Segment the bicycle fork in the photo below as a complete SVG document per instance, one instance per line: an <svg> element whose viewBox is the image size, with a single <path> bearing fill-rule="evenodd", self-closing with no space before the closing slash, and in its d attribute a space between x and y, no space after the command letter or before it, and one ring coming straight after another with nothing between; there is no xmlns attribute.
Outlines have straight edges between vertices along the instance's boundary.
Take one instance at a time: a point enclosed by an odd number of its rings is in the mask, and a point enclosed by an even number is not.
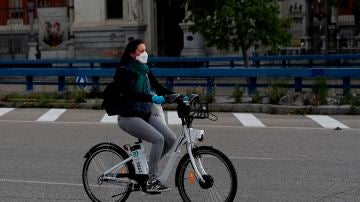
<svg viewBox="0 0 360 202"><path fill-rule="evenodd" d="M203 177L203 175L206 175L206 171L205 171L199 158L195 160L194 155L193 157L192 149L194 144L192 139L191 137L191 133L190 128L187 128L187 131L185 128L185 136L187 140L186 143L186 148L189 155L190 160L193 168L198 180L204 183L205 181Z"/></svg>
<svg viewBox="0 0 360 202"><path fill-rule="evenodd" d="M204 178L203 180L203 175L206 175L206 171L204 169L200 160L201 159L195 159L192 152L192 145L193 144L189 143L187 144L187 148L189 155L192 166L197 177L198 180L202 182L205 182Z"/></svg>

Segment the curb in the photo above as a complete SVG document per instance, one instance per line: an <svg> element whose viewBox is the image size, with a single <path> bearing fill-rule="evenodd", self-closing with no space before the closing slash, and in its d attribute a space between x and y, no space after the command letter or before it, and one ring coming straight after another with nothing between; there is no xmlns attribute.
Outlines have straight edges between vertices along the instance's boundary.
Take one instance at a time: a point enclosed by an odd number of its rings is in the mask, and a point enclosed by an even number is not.
<svg viewBox="0 0 360 202"><path fill-rule="evenodd" d="M56 102L49 102L45 103L35 102L5 102L1 101L0 103L0 107L19 108L57 108L76 109L95 109L93 110L99 109L100 111L101 107L101 104L97 103L76 103Z"/></svg>
<svg viewBox="0 0 360 202"><path fill-rule="evenodd" d="M344 105L338 106L334 105L314 106L286 106L282 105L262 104L237 104L225 103L221 104L217 103L218 104L209 104L209 110L215 112L239 112L256 113L279 114L313 114L336 115L360 115L360 107L355 107L348 105ZM175 105L169 105L163 109L173 110L177 109Z"/></svg>
<svg viewBox="0 0 360 202"><path fill-rule="evenodd" d="M235 112L256 113L279 114L313 114L336 115L360 115L360 107L358 107L347 105L343 105L339 106L335 105L311 106L286 106L282 105L262 104L256 104L244 103L240 104L226 103L217 103L213 104L209 104L209 111L216 112ZM27 102L0 102L0 107L31 108L53 108L86 109L101 110L101 103L51 103ZM176 104L169 104L164 106L164 110L176 110Z"/></svg>

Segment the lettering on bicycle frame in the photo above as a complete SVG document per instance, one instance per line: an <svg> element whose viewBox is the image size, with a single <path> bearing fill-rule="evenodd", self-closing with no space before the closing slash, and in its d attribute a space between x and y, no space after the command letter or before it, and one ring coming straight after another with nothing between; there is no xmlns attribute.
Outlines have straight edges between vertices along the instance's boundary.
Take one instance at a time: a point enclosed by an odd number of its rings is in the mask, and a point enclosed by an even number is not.
<svg viewBox="0 0 360 202"><path fill-rule="evenodd" d="M133 157L138 157L138 151L133 151L132 154Z"/></svg>
<svg viewBox="0 0 360 202"><path fill-rule="evenodd" d="M142 167L141 164L141 159L134 159L136 167L138 171L138 173L143 173ZM134 158L138 158L139 156L139 155L138 151L134 151L133 150L132 155Z"/></svg>
<svg viewBox="0 0 360 202"><path fill-rule="evenodd" d="M142 166L141 168L141 164L138 160L136 163L137 168L139 173L143 173Z"/></svg>

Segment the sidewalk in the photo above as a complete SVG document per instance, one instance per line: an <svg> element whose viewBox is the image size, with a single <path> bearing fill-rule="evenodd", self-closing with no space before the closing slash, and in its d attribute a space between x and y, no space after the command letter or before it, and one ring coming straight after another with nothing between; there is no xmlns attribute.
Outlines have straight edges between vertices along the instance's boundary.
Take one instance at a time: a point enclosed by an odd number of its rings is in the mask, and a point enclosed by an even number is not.
<svg viewBox="0 0 360 202"><path fill-rule="evenodd" d="M349 114L353 115L358 114L360 115L360 107L356 107L348 105L340 105L342 106L334 105L312 106L290 106L280 105L264 104L242 103L239 104L235 103L224 102L222 103L217 103L209 104L209 110L216 112L242 112L257 113L280 114L313 114L336 115L344 115ZM48 103L44 104L37 102L0 102L0 107L21 108L73 108L88 109L101 110L101 100L88 100L88 103ZM176 104L163 105L165 110L176 110Z"/></svg>
<svg viewBox="0 0 360 202"><path fill-rule="evenodd" d="M244 103L242 104L221 103L209 104L209 111L226 112L242 112L257 113L280 114L313 114L336 115L341 115L352 114L350 115L360 114L360 107L352 108L350 105L334 106L287 106L267 104L248 104ZM173 105L169 105L164 107L167 110L175 110L177 106Z"/></svg>

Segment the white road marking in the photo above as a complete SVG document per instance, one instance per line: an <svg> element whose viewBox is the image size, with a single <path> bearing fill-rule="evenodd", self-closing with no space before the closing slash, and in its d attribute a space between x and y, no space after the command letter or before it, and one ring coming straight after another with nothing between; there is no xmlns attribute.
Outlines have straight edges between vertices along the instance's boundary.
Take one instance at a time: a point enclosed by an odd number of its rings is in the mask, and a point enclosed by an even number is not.
<svg viewBox="0 0 360 202"><path fill-rule="evenodd" d="M0 116L2 116L7 113L15 109L13 108L0 108Z"/></svg>
<svg viewBox="0 0 360 202"><path fill-rule="evenodd" d="M46 121L44 122L54 121L59 118L59 116L65 112L67 110L65 109L51 109L48 111L35 121Z"/></svg>
<svg viewBox="0 0 360 202"><path fill-rule="evenodd" d="M167 123L170 124L176 124L180 125L181 124L181 120L178 116L177 112L175 111L167 111Z"/></svg>
<svg viewBox="0 0 360 202"><path fill-rule="evenodd" d="M285 126L266 126L266 128L271 129L285 129L304 130L329 130L329 128L315 127L305 127ZM94 122L88 122L84 121L74 122L58 121L56 122L42 122L42 123L53 124L73 125L77 125L81 124L86 125L99 125L106 124L108 123ZM192 125L196 128L202 127L215 128L239 128L239 129L243 128L243 126L225 125L218 125L198 124L194 124ZM15 120L0 120L0 123L40 123L40 122L35 121ZM358 131L360 131L360 128L349 128L349 130Z"/></svg>
<svg viewBox="0 0 360 202"><path fill-rule="evenodd" d="M113 116L109 116L105 113L103 117L100 122L105 123L117 123L117 119L118 117L117 115Z"/></svg>
<svg viewBox="0 0 360 202"><path fill-rule="evenodd" d="M258 119L252 114L250 113L233 113L233 114L244 126L259 127L265 127L265 125Z"/></svg>
<svg viewBox="0 0 360 202"><path fill-rule="evenodd" d="M336 127L343 128L349 128L349 127L342 123L334 119L329 116L325 115L305 115L309 118L313 120L323 127L326 128L338 128Z"/></svg>
<svg viewBox="0 0 360 202"><path fill-rule="evenodd" d="M0 179L0 182L5 182L20 183L37 184L55 185L59 185L74 186L83 186L83 184L69 183L54 182L38 181L33 181L21 180L5 179Z"/></svg>
<svg viewBox="0 0 360 202"><path fill-rule="evenodd" d="M321 127L316 126L312 127L305 126L301 127L291 126L266 126L260 121L251 113L233 113L235 118L243 124L235 125L230 125L222 124L224 125L208 124L197 124L195 120L194 126L201 127L229 128L236 128L246 126L253 126L270 128L277 129L277 128L281 129L285 128L298 129L333 129L337 127L345 129L354 130L358 131L360 128L352 128L329 116L323 115L305 115L309 118L318 123ZM110 116L110 117L105 114L100 121L95 122L81 121L81 120L73 122L61 121L56 121L61 114L65 112L70 111L65 109L51 109L41 117L37 119L27 121L25 120L6 120L2 119L0 122L15 123L30 123L34 122L39 123L64 124L100 124L117 123L117 116ZM181 121L178 117L177 112L173 111L165 111L167 114L167 123L170 125L181 125ZM0 108L0 117L16 109L17 108ZM52 111L53 116L49 117ZM289 116L289 120L293 117ZM57 114L55 118L55 113Z"/></svg>

